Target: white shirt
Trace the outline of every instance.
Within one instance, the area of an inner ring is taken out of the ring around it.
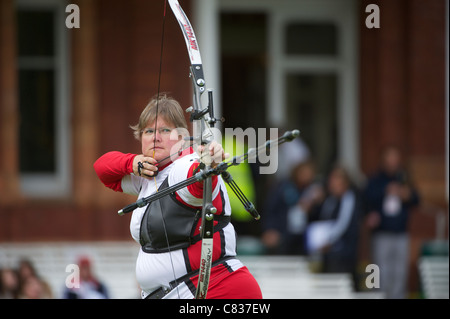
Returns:
[[[143,293],[143,298],[156,289],[162,286],[169,287],[170,282],[188,273],[185,257],[183,254],[183,249],[180,249],[165,253],[146,253],[140,249],[137,259],[136,266],[136,278],[142,289]],[[129,194],[138,195],[138,199],[149,196],[155,193],[162,183],[168,177],[169,186],[173,185],[186,179],[190,168],[198,156],[196,152],[182,157],[161,170],[155,178],[150,180],[132,175],[124,176],[122,180],[121,185],[123,192]],[[225,256],[236,256],[236,238],[233,225],[230,222],[223,230],[223,234],[225,245]],[[130,223],[130,231],[134,240],[139,243],[140,229],[141,221],[147,207],[144,206],[133,211]],[[213,199],[220,195],[225,200],[224,211],[224,215],[228,216],[232,214],[226,188],[221,177],[218,175],[218,181],[213,191]],[[193,206],[202,206],[203,200],[193,196],[186,187],[177,191],[177,193],[184,202]],[[239,267],[243,265],[240,262],[233,267]]]

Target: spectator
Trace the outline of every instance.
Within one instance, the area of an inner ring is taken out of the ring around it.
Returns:
[[[29,275],[29,276],[23,279],[20,292],[19,298],[22,299],[46,299],[50,298],[50,296],[46,294],[46,290],[45,286],[41,280],[37,277],[34,275]]]
[[[43,298],[48,299],[54,298],[51,289],[48,283],[39,276],[32,261],[26,258],[22,258],[19,263],[18,269],[21,286],[21,298],[35,298],[39,299]]]
[[[19,292],[19,276],[16,270],[9,268],[0,269],[0,299],[14,299],[18,298]]]
[[[92,270],[92,264],[90,259],[86,256],[81,256],[78,261],[79,271],[80,276],[79,287],[66,287],[63,293],[63,299],[109,299],[107,288],[94,274]]]
[[[306,161],[296,165],[292,171],[289,178],[287,178],[275,185],[271,192],[264,208],[263,228],[262,241],[266,248],[268,254],[294,254],[305,255],[303,239],[307,216],[305,213],[309,210],[313,203],[321,197],[322,192],[320,184],[315,181],[316,172],[315,167],[312,161]]]
[[[22,258],[19,262],[18,270],[20,278],[23,280],[24,280],[31,276],[37,276],[37,272],[32,261],[26,258]]]
[[[313,207],[310,211],[308,218],[308,227],[306,231],[306,238],[309,256],[320,257],[320,271],[326,273],[348,273],[352,275],[354,289],[358,289],[357,278],[357,264],[358,242],[360,221],[363,211],[361,196],[359,192],[352,182],[347,170],[341,166],[337,165],[331,170],[328,176],[326,186],[326,195],[323,201]]]
[[[290,142],[282,144],[278,147],[278,168],[275,177],[278,181],[280,181],[288,179],[294,167],[311,159],[311,154],[310,150],[308,146],[303,140],[300,136]]]
[[[408,272],[409,250],[409,244],[408,223],[413,207],[419,205],[419,195],[409,179],[406,171],[403,166],[401,150],[393,146],[387,146],[382,153],[380,169],[372,176],[368,180],[365,192],[366,204],[366,224],[372,231],[371,237],[372,261],[380,268],[380,287],[387,299],[401,299],[406,298]]]

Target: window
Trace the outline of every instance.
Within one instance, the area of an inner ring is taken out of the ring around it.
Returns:
[[[358,92],[357,73],[357,60],[358,0],[285,0],[271,1],[249,0],[245,1],[233,0],[220,1],[222,35],[222,88],[224,92],[223,104],[229,109],[231,104],[241,101],[242,105],[228,117],[253,126],[259,125],[287,129],[299,129],[301,138],[307,143],[318,163],[320,171],[325,172],[333,162],[338,161],[353,169],[356,176],[359,174],[359,141],[357,96]],[[251,114],[244,114],[251,106],[245,94],[259,100],[259,108],[252,108]],[[256,62],[260,62],[260,68],[250,69]]]
[[[18,79],[20,116],[19,135],[19,160],[21,190],[25,195],[33,197],[60,197],[68,194],[69,190],[70,165],[69,160],[69,128],[68,113],[67,48],[66,33],[64,21],[65,6],[63,1],[50,0],[42,1],[24,1],[17,1],[17,17]]]
[[[296,22],[287,24],[285,32],[286,39],[285,42],[286,47],[285,50],[286,54],[291,55],[329,55],[333,56],[337,55],[337,29],[335,25],[331,23],[300,23]]]
[[[335,73],[294,73],[286,75],[286,105],[289,116],[287,120],[289,127],[300,127],[302,138],[309,147],[314,157],[320,172],[326,172],[337,158],[337,139],[338,133],[337,106],[337,77]]]
[[[222,95],[223,99],[222,104],[227,106],[223,109],[225,121],[225,127],[240,127],[245,129],[249,126],[257,128],[265,126],[265,109],[266,101],[263,93],[266,79],[266,65],[264,57],[266,48],[266,27],[267,23],[266,15],[257,13],[252,14],[240,13],[222,13],[220,17],[221,25],[220,32],[221,46],[222,80],[222,91],[226,93]]]

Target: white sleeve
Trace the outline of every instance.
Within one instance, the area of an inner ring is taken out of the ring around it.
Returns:
[[[123,177],[121,182],[121,186],[124,193],[132,195],[139,195],[140,192],[142,187],[143,178],[133,175],[130,174]]]

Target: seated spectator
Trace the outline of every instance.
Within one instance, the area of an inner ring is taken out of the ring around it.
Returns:
[[[316,175],[315,166],[312,161],[306,161],[295,166],[291,173],[290,177],[277,184],[268,195],[268,199],[264,208],[263,228],[262,241],[266,248],[268,254],[296,254],[305,255],[303,238],[307,220],[306,212],[310,209],[314,202],[321,198],[323,192],[320,184],[316,182]]]
[[[16,270],[9,268],[0,269],[0,299],[14,299],[18,298],[19,290],[19,276]]]
[[[18,271],[19,275],[20,283],[20,298],[33,299],[49,299],[53,298],[53,296],[50,285],[46,281],[41,278],[36,270],[32,261],[26,258],[22,258],[19,263]]]
[[[93,273],[91,260],[87,256],[83,256],[79,258],[77,263],[79,267],[79,273],[80,277],[79,283],[79,287],[75,286],[73,287],[66,287],[63,294],[63,299],[108,299],[109,297],[108,292],[106,287]]]
[[[45,287],[43,283],[40,279],[33,275],[27,277],[22,281],[21,288],[19,298],[22,299],[47,299],[51,296],[46,295]]]

